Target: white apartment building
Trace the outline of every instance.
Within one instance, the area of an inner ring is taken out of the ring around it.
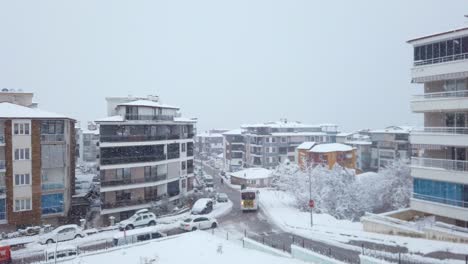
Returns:
[[[430,215],[434,215],[437,220],[464,227],[468,227],[468,162],[467,157],[468,143],[468,26],[436,34],[425,36],[408,41],[414,48],[414,65],[411,71],[412,82],[423,86],[423,93],[414,97],[411,102],[412,112],[424,114],[424,127],[413,130],[410,135],[410,141],[418,150],[418,155],[412,158],[412,175],[414,188],[411,203],[411,209]]]
[[[163,201],[174,201],[179,199],[180,195],[191,191],[193,187],[194,166],[193,162],[194,148],[195,119],[181,118],[179,112],[179,107],[164,104],[155,96],[149,96],[145,98],[119,97],[106,98],[108,106],[108,117],[95,121],[99,124],[100,138],[100,155],[99,164],[101,184],[101,215],[116,217],[116,220],[126,219],[137,210],[154,206],[159,204]]]
[[[409,139],[409,135],[412,127],[402,126],[390,126],[383,129],[370,130],[369,135],[372,142],[371,151],[371,169],[377,171],[381,168],[389,165],[396,160],[409,160],[413,151]]]
[[[242,125],[240,130],[235,130],[224,133],[225,141],[225,154],[224,152],[226,170],[233,171],[246,167],[262,167],[268,169],[273,169],[281,163],[287,160],[295,162],[296,153],[296,149],[301,143],[312,141],[318,143],[326,143],[335,142],[337,132],[337,126],[333,124],[313,125],[305,124],[295,121],[289,121],[284,119],[276,122],[270,122],[247,125]]]

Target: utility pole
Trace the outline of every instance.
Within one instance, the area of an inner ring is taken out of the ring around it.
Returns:
[[[309,177],[309,203],[313,202],[312,201],[312,187],[311,180],[312,176],[311,178],[312,170],[311,172],[309,167],[309,173],[308,171]],[[310,203],[309,205],[310,211],[310,222],[312,228],[313,226],[313,205],[312,207]]]

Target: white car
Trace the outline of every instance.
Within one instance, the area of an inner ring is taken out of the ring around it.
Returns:
[[[119,223],[119,229],[122,230],[128,230],[133,229],[138,226],[152,226],[156,225],[156,218],[155,214],[150,212],[146,209],[142,209],[142,210],[137,211],[134,215],[127,219],[120,222]]]
[[[39,238],[39,242],[42,244],[47,244],[59,242],[79,238],[85,237],[86,235],[79,226],[72,224],[71,225],[67,225],[61,226],[48,233],[43,234]]]
[[[216,228],[218,225],[217,220],[213,218],[205,217],[202,216],[198,217],[191,217],[186,219],[182,222],[180,224],[180,229],[187,231],[194,231],[198,229],[202,230],[203,229]]]

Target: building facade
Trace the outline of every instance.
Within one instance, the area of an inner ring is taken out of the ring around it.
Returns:
[[[468,228],[468,78],[468,27],[467,27],[418,38],[408,41],[414,48],[414,63],[411,71],[412,82],[423,85],[425,92],[414,97],[411,102],[412,112],[424,114],[424,127],[412,130],[409,141],[418,149],[417,155],[411,160],[413,183],[413,194],[411,200],[411,209],[430,215],[434,215],[437,220]]]
[[[146,98],[118,97],[106,98],[108,105],[108,117],[95,121],[99,124],[100,138],[99,163],[101,186],[101,216],[114,216],[117,220],[126,219],[139,209],[152,207],[162,203],[177,200],[182,195],[192,191],[193,187],[194,171],[194,137],[196,120],[179,117],[179,107],[162,104],[157,96],[150,96]]]
[[[212,129],[204,133],[197,134],[194,140],[195,142],[195,153],[197,158],[215,157],[223,153],[224,149],[224,139],[222,133],[226,132],[229,130],[221,129]]]
[[[372,142],[371,149],[371,161],[370,168],[375,171],[377,171],[381,168],[392,164],[396,160],[409,160],[413,152],[409,139],[409,134],[412,128],[401,126],[391,126],[384,129],[374,130],[369,131],[370,138]]]
[[[13,225],[17,227],[44,224],[42,223],[56,224],[66,222],[71,204],[71,197],[74,193],[75,167],[75,121],[65,116],[24,106],[32,103],[24,103],[20,105],[7,102],[0,102],[0,223]]]
[[[356,149],[348,145],[343,144],[339,143],[330,143],[316,144],[313,142],[305,142],[299,146],[298,149],[299,166],[303,169],[310,166],[315,166],[320,164],[327,166],[330,170],[337,164],[345,168],[352,169],[356,169]]]
[[[81,150],[81,161],[87,163],[96,163],[98,159],[99,153],[99,129],[97,125],[91,122],[90,121],[86,129],[81,129],[81,140],[80,144]]]
[[[360,172],[366,172],[371,170],[371,162],[372,144],[368,130],[362,130],[357,132],[349,133],[341,133],[337,135],[337,143],[342,143],[351,146],[355,149],[356,153],[356,168],[360,174]]]
[[[224,166],[225,170],[232,172],[240,170],[245,167],[245,139],[242,133],[241,129],[234,129],[236,130],[231,130],[223,133],[223,140],[224,152],[223,156],[224,162]]]

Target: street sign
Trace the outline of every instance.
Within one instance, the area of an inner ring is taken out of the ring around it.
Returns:
[[[309,200],[309,208],[314,208],[315,206],[315,204],[314,200]]]

